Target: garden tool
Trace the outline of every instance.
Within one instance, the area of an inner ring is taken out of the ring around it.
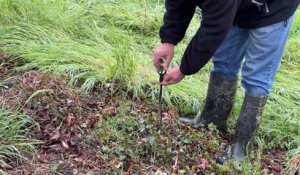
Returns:
[[[162,124],[162,103],[163,87],[164,86],[160,85],[159,98],[159,104],[158,113],[159,119],[160,121],[158,127],[158,129],[159,131]],[[162,80],[163,82],[164,76],[166,74],[166,70],[163,69],[163,67],[161,67],[159,73],[159,81],[161,84]]]

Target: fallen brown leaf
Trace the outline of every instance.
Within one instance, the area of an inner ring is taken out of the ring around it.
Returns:
[[[101,102],[93,101],[89,101],[88,103],[87,101],[87,106],[91,108],[97,108],[99,104],[100,106],[101,104]]]
[[[67,119],[67,126],[71,126],[73,124],[75,120],[74,114],[73,113],[69,113]]]
[[[96,120],[91,120],[90,124],[91,126],[91,128],[96,128],[98,124],[98,119],[94,119]]]
[[[294,164],[300,164],[300,155],[296,157],[292,160],[293,165]]]
[[[84,162],[83,158],[78,157],[73,160],[79,163],[83,163]]]
[[[54,133],[52,136],[51,136],[49,140],[50,140],[50,142],[58,141],[59,140],[61,136],[59,132]]]
[[[281,166],[279,164],[275,163],[276,164],[271,165],[272,173],[280,173],[282,170]]]
[[[103,112],[102,110],[103,114],[110,115],[116,115],[117,113],[117,108],[115,107],[110,107],[103,109]]]
[[[14,168],[10,165],[5,163],[0,163],[0,168],[6,170],[11,170]]]
[[[23,171],[23,175],[30,175],[31,174],[28,170],[24,169]]]
[[[288,175],[295,175],[297,172],[300,173],[300,155],[298,156],[296,156],[292,161],[292,165],[289,171]]]
[[[206,171],[210,169],[211,167],[211,163],[210,165],[209,161],[204,158],[200,158],[200,162],[199,160],[200,164],[196,166],[198,167],[196,168],[198,168],[202,171]]]
[[[62,140],[61,143],[62,148],[67,149],[65,150],[69,149],[69,144],[68,146],[67,142]]]
[[[161,141],[165,141],[169,138],[168,137],[162,136],[164,135],[159,135]]]
[[[132,172],[132,164],[130,164],[127,170],[123,175],[130,175]]]

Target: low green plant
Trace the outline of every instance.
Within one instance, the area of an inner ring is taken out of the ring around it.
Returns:
[[[29,138],[29,134],[30,128],[35,124],[30,117],[13,113],[4,109],[0,109],[0,163],[5,163],[9,161],[20,162],[18,161],[26,160],[26,154],[30,153],[34,151],[34,145],[40,143]]]
[[[210,164],[214,163],[214,158],[213,154],[223,151],[222,141],[216,129],[212,124],[209,128],[209,131],[201,132],[180,126],[177,122],[176,116],[169,117],[169,121],[164,123],[161,130],[157,130],[159,122],[156,113],[149,113],[137,112],[132,109],[132,102],[122,103],[118,108],[118,112],[116,116],[105,116],[101,119],[97,128],[89,139],[100,139],[102,146],[101,151],[106,161],[113,163],[123,165],[119,167],[120,172],[127,170],[129,162],[133,165],[133,172],[138,174],[151,173],[151,171],[144,168],[149,165],[153,165],[164,169],[172,170],[172,165],[175,163],[176,151],[179,155],[179,169],[185,172],[198,172],[197,167],[199,156],[206,160],[210,161]],[[143,164],[147,165],[138,168],[135,166],[138,164]],[[219,169],[211,169],[212,167],[207,169],[211,172]]]

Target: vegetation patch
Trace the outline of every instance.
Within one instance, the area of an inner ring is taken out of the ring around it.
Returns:
[[[145,1],[139,0],[85,0],[77,1],[73,0],[59,1],[35,0],[22,1],[14,0],[0,0],[0,105],[5,113],[12,116],[21,114],[29,116],[39,125],[30,129],[35,138],[44,141],[43,146],[38,147],[36,155],[22,166],[13,166],[14,170],[10,173],[21,171],[39,174],[60,173],[89,173],[104,174],[109,172],[141,174],[154,173],[160,174],[169,173],[206,173],[233,174],[237,173],[231,165],[220,167],[215,164],[215,157],[225,151],[225,147],[230,143],[231,139],[220,136],[212,126],[209,130],[198,131],[178,125],[177,121],[179,116],[194,113],[203,105],[211,64],[207,66],[196,75],[190,76],[178,85],[166,88],[164,95],[164,128],[157,132],[156,109],[158,90],[157,82],[158,76],[151,62],[151,55],[154,46],[159,43],[158,30],[161,24],[164,10],[163,2],[154,0]],[[262,124],[256,141],[257,152],[246,161],[242,173],[247,174],[254,172],[258,174],[291,172],[296,172],[299,167],[300,141],[300,103],[300,67],[299,56],[300,41],[299,28],[300,14],[297,10],[295,22],[274,88],[265,110]],[[173,65],[177,65],[186,46],[200,24],[199,14],[196,14],[191,24],[186,37],[176,48],[176,54]],[[236,105],[230,123],[230,132],[233,133],[235,121],[238,115],[244,92],[239,86]],[[21,122],[19,127],[22,134],[27,132],[25,125]]]
[[[41,143],[30,138],[30,129],[34,124],[31,118],[27,116],[14,113],[4,109],[0,109],[0,174],[6,174],[4,170],[11,170],[15,167],[19,166],[23,161],[27,161],[26,155],[32,152],[35,144]]]
[[[96,92],[89,95],[83,94],[78,90],[71,88],[67,85],[67,78],[59,78],[46,74],[40,74],[36,72],[27,72],[8,80],[3,84],[14,84],[10,88],[1,88],[1,105],[13,110],[17,110],[32,117],[37,123],[36,127],[30,129],[32,135],[44,143],[36,147],[36,152],[30,155],[31,159],[11,168],[14,169],[7,171],[11,174],[24,173],[46,174],[57,173],[66,174],[70,173],[113,174],[125,173],[130,174],[161,174],[212,173],[229,174],[240,173],[247,174],[254,171],[260,174],[271,172],[278,174],[284,171],[285,152],[274,149],[263,151],[261,147],[258,152],[245,161],[243,173],[234,169],[234,164],[230,163],[223,167],[216,164],[215,158],[224,152],[231,141],[232,134],[225,137],[219,134],[213,125],[207,130],[196,130],[178,125],[178,118],[181,112],[175,108],[165,108],[163,115],[163,125],[161,130],[157,130],[159,122],[157,114],[157,106],[120,97],[116,98],[110,88],[99,88]],[[268,161],[276,158],[276,162]]]

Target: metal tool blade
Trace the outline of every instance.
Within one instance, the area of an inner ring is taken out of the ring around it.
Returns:
[[[164,86],[160,85],[159,98],[159,103],[158,114],[159,118],[160,122],[159,120],[158,130],[160,130],[162,123],[162,116],[163,118],[162,111],[162,103],[163,91],[163,87]],[[163,81],[164,77],[165,73],[166,75],[166,71],[162,69],[161,71],[160,69],[159,76],[159,81],[160,83]]]

